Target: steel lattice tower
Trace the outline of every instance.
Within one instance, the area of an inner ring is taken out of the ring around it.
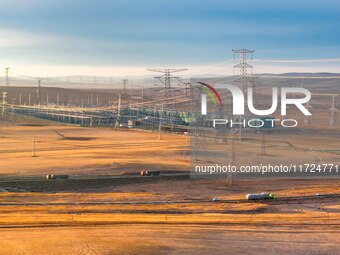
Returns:
[[[146,69],[149,71],[161,73],[164,73],[160,76],[154,77],[157,79],[164,85],[164,98],[165,104],[166,104],[168,109],[173,109],[171,88],[171,79],[178,79],[178,77],[172,76],[172,73],[181,72],[181,71],[185,71],[188,69]]]
[[[39,79],[36,81],[38,81],[38,85],[37,89],[36,93],[37,91],[37,96],[39,107],[41,106],[41,81],[43,80]]]
[[[240,86],[245,96],[247,93],[247,87],[248,89],[250,83],[248,69],[251,69],[251,74],[253,73],[252,69],[254,67],[247,63],[247,56],[250,55],[251,59],[253,58],[253,54],[256,50],[240,49],[235,50],[233,49],[232,51],[234,55],[234,60],[236,54],[239,54],[239,58],[240,62],[239,64],[233,66],[233,71],[236,68],[240,70],[239,78],[235,81],[241,84],[240,85]],[[243,131],[243,127],[240,125],[239,127],[235,129],[235,133],[238,134],[239,139],[241,140]],[[241,121],[244,119],[239,117],[237,121]],[[249,113],[245,113],[245,117]]]
[[[237,68],[240,70],[240,76],[238,80],[240,81],[242,90],[246,92],[249,84],[248,77],[249,76],[248,69],[251,69],[251,75],[253,72],[252,70],[253,68],[254,67],[247,63],[247,55],[249,54],[252,60],[253,56],[253,52],[254,54],[255,50],[241,49],[234,50],[233,48],[234,57],[235,59],[235,54],[239,54],[239,57],[240,63],[236,65],[234,65],[234,71],[236,67]]]

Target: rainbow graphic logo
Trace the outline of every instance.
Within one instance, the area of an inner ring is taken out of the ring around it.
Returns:
[[[222,101],[221,97],[215,88],[214,88],[210,85],[207,84],[203,82],[197,82],[204,87],[197,87],[203,92],[202,95],[202,114],[205,115],[206,115],[206,95],[209,95],[215,106],[217,106],[217,102],[216,98],[218,99],[220,107],[221,105],[222,107]]]

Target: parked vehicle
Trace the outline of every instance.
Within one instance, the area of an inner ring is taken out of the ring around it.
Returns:
[[[46,177],[46,179],[50,180],[55,179],[53,180],[58,179],[68,179],[69,177],[69,175],[60,175],[48,174]]]
[[[160,175],[161,172],[159,171],[153,171],[143,170],[140,172],[141,176],[156,176]]]

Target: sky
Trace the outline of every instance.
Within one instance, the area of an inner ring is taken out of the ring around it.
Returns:
[[[0,67],[10,67],[12,75],[19,74],[38,76],[71,75],[126,76],[147,74],[146,68],[188,68],[187,74],[202,74],[207,73],[232,74],[237,60],[233,60],[232,49],[245,48],[256,50],[252,64],[256,73],[311,72],[340,72],[340,1],[292,0],[279,1],[257,0],[244,1],[212,0],[94,0],[0,0]]]

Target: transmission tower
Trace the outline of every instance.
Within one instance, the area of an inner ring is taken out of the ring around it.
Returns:
[[[186,69],[146,69],[149,71],[161,73],[164,73],[161,75],[154,78],[158,79],[164,86],[164,98],[165,104],[166,104],[168,109],[173,109],[173,106],[171,96],[172,98],[171,91],[171,79],[178,79],[178,77],[172,76],[172,73],[176,73],[179,72],[188,70]]]
[[[41,79],[38,79],[38,85],[37,92],[37,96],[39,107],[41,106]]]
[[[9,72],[10,68],[8,67],[5,68],[6,80],[6,87],[10,86],[9,85]]]
[[[119,94],[117,108],[117,116],[115,126],[114,128],[116,129],[120,126],[121,120],[121,94]]]
[[[6,100],[7,96],[7,92],[2,92],[2,104],[1,117],[3,118],[5,114],[5,105],[7,104]]]
[[[123,85],[123,94],[125,97],[126,93],[126,88],[128,83],[128,79],[122,79]]]
[[[239,79],[238,79],[241,84],[241,87],[244,92],[246,92],[249,85],[249,76],[248,69],[252,70],[251,71],[251,74],[253,74],[253,66],[247,63],[247,56],[250,55],[251,59],[253,58],[253,54],[255,51],[256,50],[240,49],[235,50],[233,48],[234,59],[236,54],[240,55],[239,56],[240,63],[236,65],[235,64],[233,68],[235,71],[235,67],[236,68],[240,70],[240,75]]]
[[[252,60],[253,56],[253,55],[255,51],[256,50],[240,49],[234,50],[234,48],[232,51],[234,55],[234,60],[237,53],[239,56],[240,63],[236,65],[233,66],[233,70],[235,71],[235,67],[236,68],[240,70],[239,77],[236,81],[241,84],[240,85],[240,86],[243,91],[244,95],[248,94],[246,93],[250,83],[249,78],[248,68],[252,71],[250,73],[252,76],[253,72],[253,66],[247,63],[247,57],[249,54]],[[239,125],[235,131],[238,135],[238,136],[241,141],[243,130],[243,129],[242,125]],[[237,120],[238,122],[242,122],[243,118],[239,117]],[[247,117],[248,112],[247,114],[246,112],[244,117]]]
[[[265,137],[265,133],[263,130],[262,134],[261,149],[261,155],[266,155],[266,142]]]
[[[229,162],[230,166],[236,166],[235,146],[235,143],[233,135],[231,135],[230,152],[230,157]],[[229,186],[233,186],[235,181],[235,173],[229,172],[227,174],[227,180],[226,185]]]
[[[190,92],[189,94],[190,90],[190,82],[186,82],[185,84],[184,82],[185,87],[184,92],[185,97],[188,101],[189,102],[188,98],[189,99]]]

